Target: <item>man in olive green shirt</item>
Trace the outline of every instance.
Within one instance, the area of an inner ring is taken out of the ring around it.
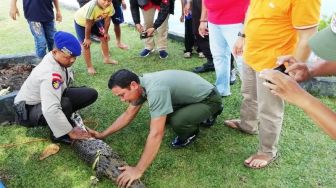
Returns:
[[[221,98],[216,88],[211,84],[196,74],[190,72],[178,70],[168,70],[145,74],[141,77],[126,69],[122,69],[113,74],[110,79],[108,85],[114,95],[120,96],[121,101],[126,102],[130,104],[126,111],[109,127],[101,133],[91,130],[89,131],[97,138],[104,138],[114,133],[128,125],[136,116],[144,102],[148,101],[151,117],[150,130],[143,153],[139,161],[135,167],[128,166],[120,167],[123,172],[117,179],[117,183],[121,186],[130,185],[134,180],[139,179],[154,159],[159,149],[164,133],[166,121],[177,135],[171,144],[173,148],[180,148],[189,145],[196,137],[199,131],[200,124],[209,127],[213,125],[217,116],[221,113],[223,108]]]

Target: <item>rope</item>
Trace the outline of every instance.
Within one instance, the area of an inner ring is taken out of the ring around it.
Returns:
[[[3,144],[0,144],[0,148],[8,148],[15,147],[20,145],[27,144],[35,142],[44,141],[48,141],[48,139],[36,139],[32,140],[20,143]]]
[[[99,158],[101,154],[100,150],[98,150],[96,154],[96,158],[92,166],[92,171],[93,171],[92,175],[93,174],[90,178],[91,186],[96,186],[97,182],[99,181],[96,175],[96,173],[94,169],[96,168],[98,161],[99,163]]]
[[[85,126],[87,126],[92,129],[96,130],[96,129],[98,126],[98,122],[96,120],[90,119],[85,119],[83,122]]]

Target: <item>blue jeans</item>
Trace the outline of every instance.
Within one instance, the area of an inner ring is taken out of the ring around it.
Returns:
[[[208,22],[209,34],[209,39],[210,47],[213,58],[214,65],[216,74],[216,80],[215,84],[219,92],[223,96],[227,96],[231,95],[230,88],[230,63],[231,53],[238,36],[237,37],[238,32],[242,30],[243,24],[238,24],[216,25]]]
[[[54,38],[53,38],[56,31],[55,24],[55,22],[54,21],[46,22],[40,22],[28,21],[29,26],[32,34],[34,37],[35,46],[36,54],[39,58],[43,58],[46,54],[46,50],[51,51],[53,48],[54,42]]]

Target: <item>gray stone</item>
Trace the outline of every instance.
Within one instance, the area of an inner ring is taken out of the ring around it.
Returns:
[[[15,91],[3,96],[0,96],[0,125],[10,124],[14,123],[15,119],[15,112],[13,108],[14,99],[18,92],[19,91]]]
[[[308,81],[301,83],[300,84],[302,88],[303,88],[310,93],[316,95],[322,96],[335,97],[336,95],[336,77],[317,77]]]
[[[38,64],[41,60],[41,59],[37,57],[32,53],[27,53],[29,54],[16,54],[0,55],[0,70],[4,65],[9,64],[14,64],[18,63],[27,64]]]

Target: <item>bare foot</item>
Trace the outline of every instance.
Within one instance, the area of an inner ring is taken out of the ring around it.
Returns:
[[[103,62],[105,63],[103,64],[117,64],[119,63],[115,60],[109,58],[105,58]]]
[[[277,155],[273,157],[266,154],[254,154],[244,161],[244,165],[247,167],[255,169],[258,169],[263,168],[267,166],[271,163],[276,159],[277,159],[278,155],[277,153]]]
[[[126,44],[120,43],[116,45],[118,46],[117,47],[123,50],[128,50],[129,48]]]
[[[94,67],[88,67],[87,70],[90,75],[92,75],[96,74],[96,69],[95,71]]]

